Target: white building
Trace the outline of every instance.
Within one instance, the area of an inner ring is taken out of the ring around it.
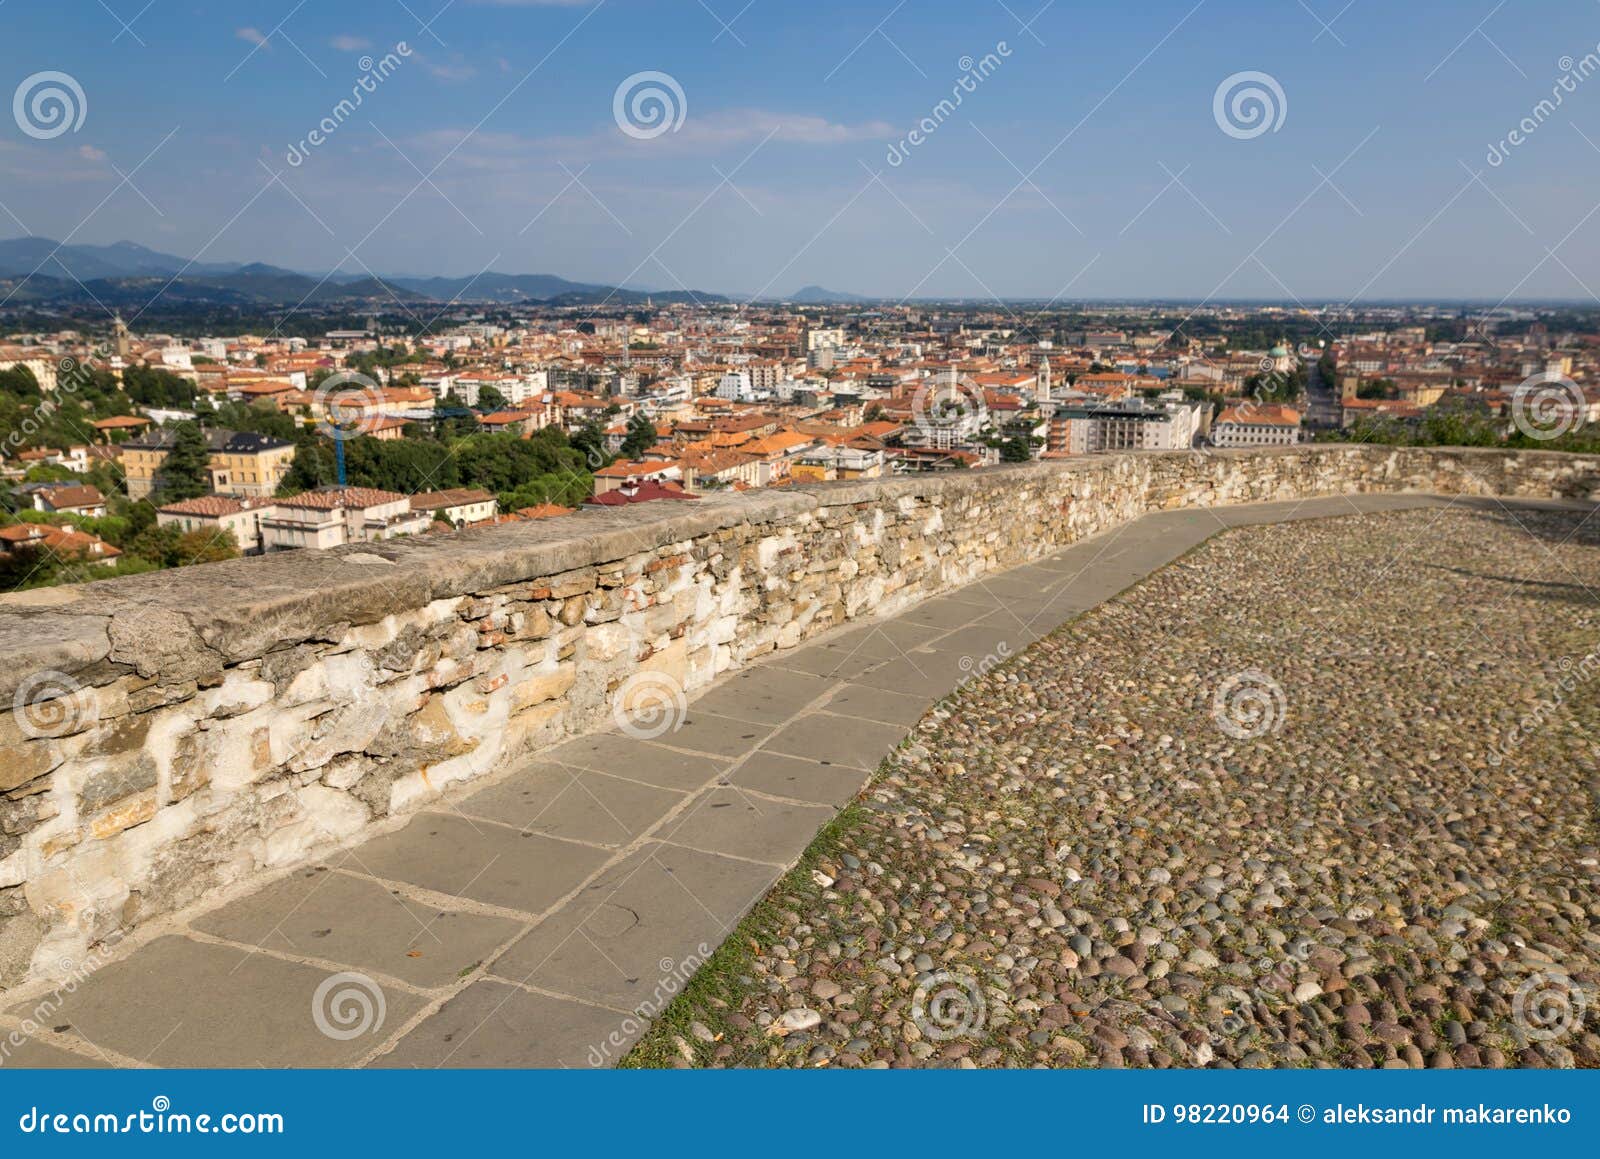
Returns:
[[[755,395],[749,373],[745,371],[730,371],[722,376],[716,392],[717,398],[732,401],[751,401]]]
[[[1301,416],[1297,410],[1280,404],[1246,404],[1225,409],[1213,425],[1211,434],[1212,442],[1218,447],[1246,448],[1251,447],[1296,445],[1299,441]]]
[[[410,497],[411,511],[424,515],[431,520],[440,512],[454,525],[459,527],[493,518],[498,512],[498,504],[494,495],[479,489],[458,488],[450,490],[417,494]]]
[[[0,372],[22,366],[30,371],[43,393],[48,394],[56,389],[58,364],[56,356],[37,347],[28,347],[0,345]]]
[[[352,543],[375,541],[425,531],[432,519],[431,512],[415,512],[407,495],[369,488],[351,487],[330,487],[275,501],[273,513],[260,522],[266,551],[306,548],[326,549]]]
[[[210,495],[173,503],[157,509],[156,518],[158,526],[177,526],[182,532],[201,531],[213,534],[220,531],[230,531],[235,542],[244,554],[257,554],[265,549],[261,523],[273,515],[276,506],[272,500],[239,499],[228,496]]]
[[[1200,430],[1202,404],[1174,402],[1151,403],[1141,398],[1115,403],[1090,403],[1057,407],[1050,426],[1049,449],[1074,454],[1132,450],[1166,451],[1189,449]]]

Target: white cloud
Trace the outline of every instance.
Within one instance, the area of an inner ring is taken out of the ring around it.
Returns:
[[[366,37],[346,34],[340,34],[331,38],[330,45],[338,51],[352,52],[372,48],[372,42]]]
[[[447,61],[439,61],[414,50],[412,54],[429,74],[439,79],[449,81],[465,81],[477,75],[477,69],[458,52],[451,52]]]
[[[654,140],[660,141],[676,136],[686,144],[719,147],[756,142],[771,135],[774,141],[822,145],[881,139],[893,134],[893,126],[884,121],[870,121],[853,124],[834,122],[820,116],[789,113],[778,113],[756,109],[737,109],[696,116],[692,110],[677,134],[667,134]]]
[[[100,149],[88,144],[80,145],[77,151],[79,156],[86,160],[93,162],[100,162],[106,160],[107,154]]]
[[[751,109],[733,109],[698,116],[691,107],[682,128],[647,141],[633,140],[610,123],[585,136],[533,137],[515,133],[481,130],[468,136],[465,127],[433,130],[411,137],[421,150],[439,155],[452,151],[452,164],[487,170],[515,169],[536,160],[598,159],[602,157],[639,158],[672,154],[714,155],[749,150],[770,135],[772,143],[817,146],[886,140],[895,136],[892,124],[879,120],[854,123],[833,122],[822,116]]]
[[[267,46],[268,38],[255,27],[242,27],[235,30],[236,38],[260,47]]]

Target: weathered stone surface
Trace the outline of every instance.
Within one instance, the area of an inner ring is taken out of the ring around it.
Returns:
[[[633,705],[642,678],[658,682],[668,704],[771,651],[790,648],[853,619],[897,611],[997,570],[1020,565],[1152,511],[1376,491],[1593,500],[1600,497],[1600,461],[1588,456],[1378,447],[1323,447],[1278,451],[1116,456],[970,472],[708,496],[692,504],[653,505],[325,552],[288,553],[107,581],[52,593],[0,596],[0,703],[43,675],[79,692],[46,736],[21,733],[12,714],[0,713],[0,793],[52,803],[0,817],[0,888],[28,883],[29,908],[0,917],[6,946],[36,945],[34,969],[119,925],[165,914],[219,884],[323,850],[376,818],[425,806],[447,785],[503,768],[542,747],[611,723],[619,698]],[[964,677],[953,654],[880,668],[874,686],[919,697],[948,690]],[[639,777],[676,788],[681,754],[667,753]],[[837,728],[841,738],[880,718],[869,711]]]
[[[87,816],[111,804],[142,790],[153,789],[157,783],[158,771],[154,760],[142,751],[122,756],[117,759],[98,762],[79,791],[79,815]]]
[[[944,1066],[970,1055],[977,1065],[1179,1067],[1597,1067],[1600,1054],[1591,1011],[1600,973],[1593,923],[1600,912],[1594,821],[1600,669],[1600,533],[1592,511],[1361,501],[1362,515],[1343,500],[1153,518],[961,594],[994,594],[1058,571],[1107,598],[1081,617],[1046,611],[1052,630],[1000,667],[975,664],[961,689],[923,714],[909,740],[878,768],[856,808],[730,934],[717,988],[687,990],[647,1034],[635,1063],[728,1066]],[[721,820],[690,814],[666,839],[703,846],[741,828],[738,800],[717,789]],[[1216,533],[1218,518],[1235,525],[1250,517],[1284,522]],[[542,951],[551,936],[540,927],[526,940]],[[977,639],[961,628],[933,643]]]

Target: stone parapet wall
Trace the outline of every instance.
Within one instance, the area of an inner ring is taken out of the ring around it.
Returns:
[[[73,968],[95,946],[262,871],[304,862],[435,799],[446,787],[505,768],[566,737],[609,726],[623,697],[682,697],[752,660],[862,617],[894,611],[992,572],[1023,563],[1154,510],[1377,491],[1600,500],[1600,456],[1412,448],[1322,447],[1198,454],[1137,454],[584,511],[566,518],[320,552],[292,553],[0,597],[0,745],[0,987]]]

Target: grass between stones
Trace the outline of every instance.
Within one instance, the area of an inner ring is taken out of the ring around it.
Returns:
[[[653,1068],[709,1064],[718,1042],[732,1037],[737,1028],[727,1020],[753,977],[754,959],[759,947],[779,938],[785,911],[822,906],[823,889],[813,876],[820,862],[840,856],[851,834],[867,819],[869,808],[859,800],[846,805],[818,834],[795,866],[769,890],[652,1024],[619,1066],[625,1068]],[[712,1034],[712,1042],[703,1041],[692,1028],[696,1021]],[[753,1064],[762,1060],[746,1059],[737,1061]]]
[[[1600,1039],[1575,992],[1600,984],[1593,929],[1600,916],[1594,864],[1600,842],[1600,699],[1600,536],[1575,515],[1439,511],[1357,516],[1226,532],[1074,619],[935,704],[647,1030],[621,1066],[1596,1066]],[[952,1033],[929,1016],[927,994],[953,977],[967,986],[978,1016]],[[1271,715],[1262,727],[1224,692],[1245,677]],[[824,1020],[783,1037],[768,1024],[804,1009]],[[1548,993],[1571,1010],[1559,1025],[1537,1000]]]

